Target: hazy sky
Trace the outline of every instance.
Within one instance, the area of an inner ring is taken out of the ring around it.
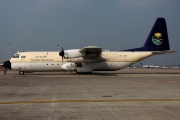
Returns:
[[[170,42],[170,47],[175,50],[180,51],[180,12],[180,0],[0,0],[0,60],[7,60],[8,58],[9,43],[11,43],[11,56],[18,51],[57,51],[57,45],[63,46],[66,49],[81,48],[92,45],[101,47],[105,50],[119,51],[120,50],[138,47],[143,45],[157,17],[163,17],[166,19]],[[166,64],[180,64],[180,52],[174,53],[176,54],[155,56],[142,61],[145,64],[157,64],[161,65]]]

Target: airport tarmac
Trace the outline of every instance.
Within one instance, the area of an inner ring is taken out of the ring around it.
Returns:
[[[45,72],[25,73],[25,75],[19,75],[17,71],[7,71],[7,75],[3,75],[3,71],[0,71],[0,120],[46,120],[180,120],[180,69],[122,69],[122,70],[110,72],[107,71],[103,72],[94,72],[90,75],[83,74],[79,75],[74,72]]]

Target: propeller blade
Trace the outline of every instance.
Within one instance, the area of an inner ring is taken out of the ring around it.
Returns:
[[[59,54],[62,58],[62,62],[63,64],[64,56],[64,51],[63,46],[61,52],[59,52]]]

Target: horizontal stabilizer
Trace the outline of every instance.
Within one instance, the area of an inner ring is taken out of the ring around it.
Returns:
[[[153,55],[168,54],[171,54],[176,52],[178,51],[172,50],[166,50],[164,51],[152,51]]]

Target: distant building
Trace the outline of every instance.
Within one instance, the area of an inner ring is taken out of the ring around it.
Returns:
[[[163,69],[167,69],[168,67],[166,66],[162,66],[159,68]]]
[[[155,65],[143,65],[141,62],[140,64],[141,68],[159,68],[159,66]]]
[[[177,66],[175,66],[170,68],[174,69],[179,69],[179,67]]]

